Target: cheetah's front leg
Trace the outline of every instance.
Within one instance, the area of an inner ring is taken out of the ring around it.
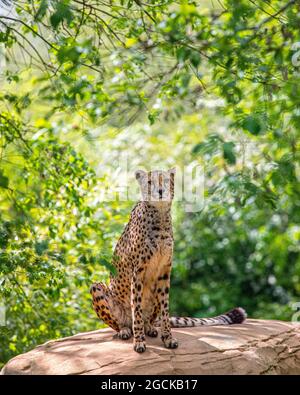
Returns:
[[[178,341],[172,337],[170,324],[169,317],[169,298],[170,280],[170,276],[171,262],[168,267],[164,270],[162,274],[158,279],[158,298],[160,303],[161,313],[161,338],[166,348],[178,348]]]
[[[133,274],[131,285],[131,298],[132,320],[132,325],[134,337],[134,351],[141,353],[146,350],[145,336],[144,329],[144,323],[142,315],[142,297],[143,289],[144,269],[140,270],[135,270]]]

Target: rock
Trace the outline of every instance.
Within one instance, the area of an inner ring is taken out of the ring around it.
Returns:
[[[173,329],[174,334],[180,342],[179,348],[175,350],[164,349],[159,338],[147,338],[147,351],[141,355],[132,350],[132,339],[125,341],[117,339],[114,332],[110,329],[103,329],[57,340],[50,341],[10,360],[3,368],[1,374],[5,375],[54,374],[92,375],[137,374],[155,375],[170,374],[182,375],[187,374],[300,374],[300,325],[287,322],[249,319],[243,324],[237,325]]]

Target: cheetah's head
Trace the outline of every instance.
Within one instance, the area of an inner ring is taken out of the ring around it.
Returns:
[[[174,196],[174,180],[176,169],[174,168],[167,171],[158,170],[147,172],[141,170],[137,170],[135,174],[136,178],[139,183],[141,190],[142,195],[142,199],[151,203],[158,206],[162,206],[166,204],[170,204]]]

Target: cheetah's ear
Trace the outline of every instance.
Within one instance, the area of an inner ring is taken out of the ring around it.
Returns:
[[[176,167],[174,167],[168,171],[170,172],[168,173],[175,175],[176,173]]]
[[[146,175],[146,172],[142,170],[137,170],[135,173],[135,177],[138,181]]]

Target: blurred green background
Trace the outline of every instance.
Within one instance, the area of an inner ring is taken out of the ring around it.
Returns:
[[[182,170],[188,166],[201,166],[204,171],[204,202],[198,210],[188,213],[185,200],[174,201],[173,208],[175,246],[171,293],[171,315],[213,316],[238,305],[243,306],[252,318],[291,320],[300,294],[300,203],[299,170],[300,100],[299,58],[294,43],[299,42],[300,11],[296,1],[238,1],[195,2],[154,0],[143,3],[132,1],[41,1],[18,2],[9,13],[1,1],[0,24],[0,306],[6,312],[5,325],[0,325],[0,367],[10,358],[48,340],[102,327],[91,307],[89,287],[93,281],[108,281],[112,251],[138,195],[133,173],[137,168],[166,169],[174,166]],[[119,199],[117,192],[127,184],[133,193],[128,200]]]

